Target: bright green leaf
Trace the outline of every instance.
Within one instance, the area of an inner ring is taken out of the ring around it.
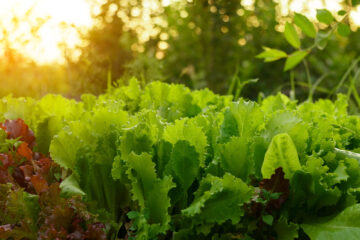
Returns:
[[[305,16],[301,14],[297,13],[295,13],[294,22],[306,35],[312,38],[315,38],[316,34],[316,30],[313,23]]]
[[[274,174],[276,169],[280,167],[282,168],[285,174],[285,178],[290,179],[294,172],[301,169],[301,165],[300,164],[296,147],[291,138],[287,133],[282,133],[277,135],[273,138],[267,151],[265,155],[264,161],[262,166],[261,171],[263,178],[271,178],[271,175]]]
[[[270,62],[278,60],[282,58],[286,58],[287,56],[287,54],[283,51],[277,49],[273,49],[265,47],[264,46],[264,51],[255,57],[260,58],[264,58],[265,60],[265,62]]]
[[[180,140],[184,140],[188,142],[191,146],[195,147],[195,148],[199,155],[200,162],[200,166],[204,166],[204,160],[205,162],[204,156],[207,144],[207,140],[206,136],[201,127],[193,120],[184,118],[185,119],[180,119],[175,121],[175,123],[166,127],[164,133],[163,138],[174,145]]]
[[[285,63],[284,71],[287,71],[292,69],[300,63],[309,53],[308,51],[300,50],[299,50],[290,55],[287,59]]]
[[[68,177],[63,181],[62,181],[60,185],[61,189],[62,196],[63,195],[67,197],[70,197],[74,195],[81,195],[81,196],[85,195],[85,194],[82,189],[81,189],[77,180],[73,173],[72,175]]]
[[[317,9],[317,14],[316,16],[319,22],[324,23],[329,25],[330,24],[334,21],[334,19],[331,13],[331,12],[326,9]]]
[[[70,132],[64,131],[63,131],[54,137],[51,143],[50,148],[50,152],[53,159],[53,160],[61,166],[65,168],[67,168],[74,169],[74,168],[76,161],[76,156],[77,152],[81,145],[81,140],[76,136]]]
[[[338,166],[335,170],[334,172],[336,175],[335,181],[336,183],[340,183],[342,181],[346,181],[349,177],[349,176],[346,171],[346,167],[343,162],[340,162]]]
[[[285,28],[284,35],[286,39],[292,46],[296,48],[300,48],[301,43],[297,32],[296,31],[295,27],[291,24],[287,22],[285,26]]]

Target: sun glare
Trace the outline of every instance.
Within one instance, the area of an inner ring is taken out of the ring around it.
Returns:
[[[74,50],[76,45],[83,44],[76,29],[86,30],[94,24],[91,14],[97,12],[104,0],[0,0],[0,55],[6,54],[6,49],[11,49],[15,50],[21,54],[30,58],[41,64],[54,62],[61,63],[65,62],[64,55],[65,50],[71,50],[71,57],[76,57],[78,53]],[[158,28],[154,28],[153,23],[149,20],[153,11],[160,11],[161,5],[159,6],[157,1],[151,0],[144,0],[142,4],[143,11],[135,7],[131,13],[134,19],[128,22],[126,27],[135,29],[139,36],[139,42],[146,42],[152,35],[160,33]],[[323,0],[298,0],[294,1],[286,0],[276,0],[279,4],[279,14],[285,16],[292,12],[301,12],[315,20],[316,18],[316,9],[325,7],[331,11],[335,12],[341,9],[341,0],[321,1]],[[349,14],[354,25],[360,26],[360,6]],[[246,9],[251,9],[255,1],[251,0],[241,0],[241,2]],[[127,15],[116,8],[113,9],[124,22],[129,20]],[[162,7],[181,2],[181,0],[162,0]],[[156,24],[162,24],[161,19],[155,19]],[[191,3],[194,0],[186,0]],[[164,43],[160,46],[165,48]]]
[[[11,48],[16,50],[23,55],[35,60],[40,64],[52,62],[57,62],[61,63],[64,61],[63,54],[63,49],[61,45],[70,49],[81,43],[78,32],[71,26],[76,26],[84,29],[90,27],[92,24],[90,5],[84,0],[14,0],[9,1],[0,1],[0,18],[1,20],[0,27],[2,34],[0,34],[0,48],[4,49],[7,43]]]

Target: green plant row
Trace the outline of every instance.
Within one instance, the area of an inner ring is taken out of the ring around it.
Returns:
[[[181,85],[170,85],[156,81],[142,88],[134,78],[127,87],[109,89],[107,93],[101,96],[83,95],[80,102],[49,94],[40,100],[26,98],[3,98],[0,102],[0,120],[21,118],[34,130],[37,141],[34,151],[50,154],[51,158],[64,169],[62,174],[67,177],[60,185],[63,197],[81,196],[90,211],[107,224],[108,239],[288,239],[311,239],[315,240],[360,239],[360,166],[360,117],[347,115],[347,101],[345,96],[339,95],[337,101],[322,100],[298,104],[282,94],[271,96],[257,103],[241,99],[234,103],[231,96],[219,96],[208,90],[192,91]]]

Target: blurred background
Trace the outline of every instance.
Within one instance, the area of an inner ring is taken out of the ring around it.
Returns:
[[[142,84],[156,80],[184,84],[191,88],[196,89],[207,87],[218,93],[227,94],[232,80],[236,77],[242,81],[258,78],[258,82],[245,86],[241,96],[255,100],[260,94],[265,96],[280,91],[288,93],[290,72],[283,72],[284,61],[266,63],[254,57],[262,51],[262,46],[281,49],[287,52],[294,51],[282,35],[286,21],[291,21],[295,12],[302,13],[314,21],[318,28],[323,27],[316,21],[316,9],[325,8],[334,13],[342,9],[350,12],[351,35],[345,38],[335,34],[324,51],[316,51],[308,58],[312,76],[315,80],[326,73],[326,79],[320,83],[315,93],[315,97],[324,97],[336,84],[360,52],[360,34],[357,30],[360,25],[360,0],[199,0],[0,0],[0,96],[10,95],[40,97],[48,93],[58,93],[77,99],[81,93],[101,94],[108,86],[126,84],[131,76],[137,77]],[[305,71],[300,64],[294,71],[297,96],[306,96],[307,89]]]

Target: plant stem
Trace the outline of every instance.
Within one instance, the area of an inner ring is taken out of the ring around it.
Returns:
[[[349,151],[336,148],[335,147],[335,152],[338,157],[343,158],[351,158],[356,159],[360,164],[360,154],[358,153],[353,152]]]
[[[341,87],[344,83],[347,78],[353,69],[356,67],[358,62],[360,61],[360,57],[356,59],[355,59],[352,64],[347,70],[336,87],[331,93],[329,97],[333,94],[338,92]]]
[[[290,82],[291,86],[290,97],[291,100],[296,100],[295,86],[294,71],[290,71]]]
[[[313,94],[312,80],[311,79],[309,67],[306,59],[304,59],[303,63],[304,63],[306,74],[307,77],[309,90],[308,101],[312,102]]]
[[[315,82],[312,87],[312,94],[317,91],[317,88],[320,83],[327,77],[328,73],[324,73],[323,75],[318,78]]]
[[[359,109],[360,107],[360,98],[356,88],[355,83],[358,79],[360,75],[360,69],[358,69],[355,74],[354,78],[352,79],[350,87],[349,87],[353,93],[353,95],[355,99]]]

